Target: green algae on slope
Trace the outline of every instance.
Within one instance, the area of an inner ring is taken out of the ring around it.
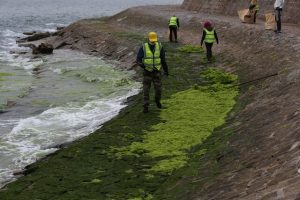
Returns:
[[[237,78],[237,76],[220,70],[216,68],[209,68],[201,73],[201,78],[202,76],[205,80],[209,81],[210,84],[231,84],[236,82]]]
[[[201,144],[215,129],[225,123],[225,118],[235,104],[235,98],[238,94],[237,88],[227,87],[227,83],[234,83],[238,77],[221,71],[217,69],[207,69],[201,76],[207,80],[212,82],[210,86],[203,86],[177,93],[171,96],[171,98],[163,101],[163,104],[169,109],[163,109],[160,114],[161,123],[152,126],[151,131],[146,132],[142,142],[133,142],[130,146],[122,148],[117,154],[119,158],[125,155],[148,156],[157,160],[157,163],[146,171],[156,173],[165,173],[169,174],[173,171],[184,166],[188,160],[188,152],[193,146]]]
[[[13,74],[8,73],[4,73],[0,72],[0,81],[3,81],[3,78],[1,77],[8,76],[12,76]]]
[[[180,47],[177,49],[181,52],[188,53],[200,53],[204,52],[204,49],[199,45],[186,45],[182,47]]]
[[[166,43],[164,46],[172,75],[168,78],[164,78],[164,98],[171,99],[163,101],[164,106],[168,106],[167,109],[159,110],[150,104],[150,112],[146,115],[140,112],[142,105],[142,93],[132,99],[136,100],[115,118],[105,124],[102,128],[81,141],[74,142],[67,148],[44,160],[29,167],[26,171],[29,175],[23,177],[17,181],[7,186],[5,190],[0,193],[0,199],[22,200],[41,199],[59,199],[63,200],[100,199],[114,200],[128,199],[137,200],[166,199],[161,196],[154,196],[167,179],[176,175],[178,171],[169,176],[178,167],[173,165],[182,164],[189,167],[191,161],[190,157],[195,147],[191,145],[182,148],[175,144],[170,147],[169,152],[175,149],[178,155],[167,154],[167,150],[162,148],[159,153],[163,156],[150,157],[154,148],[147,149],[143,146],[134,152],[130,151],[134,144],[150,144],[150,133],[161,137],[156,133],[162,129],[175,129],[170,125],[178,125],[168,115],[172,113],[172,117],[177,115],[176,109],[182,104],[190,104],[189,100],[184,98],[184,96],[194,99],[202,92],[206,93],[208,99],[215,97],[224,89],[225,94],[228,88],[223,84],[215,84],[208,80],[205,87],[197,86],[195,91],[189,88],[197,80],[201,80],[198,74],[202,70],[198,65],[199,55],[178,51],[178,44]],[[197,153],[197,162],[202,154],[208,151],[209,147]],[[111,155],[111,147],[118,150],[117,155],[120,159],[115,159],[115,151]],[[183,119],[184,123],[190,123],[189,119]],[[160,130],[153,130],[156,126]],[[184,137],[191,137],[185,133]],[[162,192],[167,193],[169,188]],[[195,108],[189,107],[193,112]]]

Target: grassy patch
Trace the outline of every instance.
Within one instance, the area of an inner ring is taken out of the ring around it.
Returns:
[[[32,100],[31,104],[35,106],[40,106],[47,107],[51,104],[50,103],[47,99],[34,99],[36,100]]]
[[[147,37],[133,32],[115,32],[114,34],[118,37],[122,39],[137,41],[141,41],[145,42],[147,41]]]
[[[177,49],[180,51],[186,53],[200,53],[204,52],[204,49],[199,45],[186,45]]]
[[[201,78],[202,77],[206,80],[211,84],[232,84],[237,82],[237,76],[226,72],[218,69],[216,68],[210,68],[206,70],[201,74]]]
[[[28,96],[29,93],[31,89],[30,87],[26,87],[22,88],[22,89],[19,95],[18,96],[19,98],[23,98],[27,96]]]
[[[5,105],[1,104],[0,105],[0,111],[4,110],[6,107]]]
[[[3,76],[11,76],[14,75],[10,73],[6,73],[0,72],[0,77]]]
[[[0,72],[0,81],[3,81],[3,77],[7,76],[11,76],[14,74],[8,73],[6,73]],[[0,86],[1,86],[1,85],[0,84]]]

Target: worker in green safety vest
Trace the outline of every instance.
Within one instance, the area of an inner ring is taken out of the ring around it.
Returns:
[[[258,10],[259,12],[259,7],[258,0],[251,0],[249,8],[250,13],[254,15],[253,16],[254,23],[256,23],[256,18]]]
[[[171,18],[170,16],[169,23],[169,41],[172,42],[173,42],[173,36],[174,34],[174,38],[176,43],[178,42],[177,37],[177,31],[179,28],[179,18],[177,18],[174,14]]]
[[[207,54],[207,58],[208,62],[211,62],[212,58],[212,47],[214,42],[218,42],[216,43],[219,44],[219,42],[217,34],[215,30],[210,22],[206,21],[204,24],[204,27],[201,42],[201,46],[203,45],[203,41],[205,43]]]
[[[155,92],[155,102],[157,107],[161,109],[162,107],[161,102],[162,87],[161,74],[162,68],[165,75],[168,76],[168,67],[165,58],[165,52],[160,42],[158,42],[158,35],[154,32],[150,32],[148,35],[148,42],[144,43],[139,50],[136,61],[138,65],[144,69],[143,74],[143,89],[144,97],[143,112],[148,114],[149,110],[150,99],[149,95],[152,81],[154,86]]]

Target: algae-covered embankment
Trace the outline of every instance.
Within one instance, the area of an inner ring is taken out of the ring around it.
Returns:
[[[119,199],[159,199],[163,196],[155,193],[167,179],[177,170],[187,165],[192,154],[201,157],[208,149],[195,147],[206,141],[215,128],[225,123],[226,116],[234,106],[238,88],[232,86],[238,80],[235,76],[213,68],[209,68],[201,73],[202,69],[198,64],[203,61],[203,51],[198,47],[201,53],[189,53],[190,45],[180,49],[181,45],[164,44],[168,53],[167,58],[172,69],[172,76],[164,79],[164,97],[163,104],[166,109],[159,110],[153,106],[150,107],[150,113],[146,115],[141,112],[142,103],[140,95],[132,98],[130,106],[123,110],[119,116],[107,123],[98,131],[86,138],[73,144],[42,161],[29,167],[26,171],[27,175],[10,184],[0,193],[0,197],[7,199]]]
[[[172,12],[181,18],[180,45],[165,43],[171,76],[164,78],[164,104],[167,108],[160,111],[152,105],[148,116],[141,113],[141,94],[128,100],[130,105],[121,112],[119,116],[104,125],[102,129],[84,139],[73,144],[42,161],[29,167],[26,176],[9,185],[0,193],[0,197],[8,199],[178,199],[297,199],[299,195],[299,179],[297,166],[299,151],[299,118],[298,103],[300,99],[299,89],[299,27],[285,26],[286,32],[280,35],[265,31],[261,21],[256,25],[241,24],[237,18],[191,12],[176,7],[162,6],[132,8],[107,19],[82,20],[59,32],[58,36],[49,39],[56,47],[76,49],[106,58],[121,61],[121,66],[128,66],[134,60],[137,48],[144,39],[145,34],[149,31],[155,30],[162,36],[167,36],[166,22]],[[205,64],[203,54],[182,52],[177,48],[190,44],[200,43],[201,22],[206,19],[213,20],[220,36],[221,45],[215,47],[217,60],[212,66]],[[214,70],[205,71],[210,67],[222,68],[237,74],[242,82],[276,73],[279,75],[240,86],[241,92],[234,110],[227,118],[227,123],[223,124],[226,116],[234,103],[233,99],[236,94],[235,88],[227,85],[233,83],[232,77]],[[208,136],[214,130],[214,134]]]

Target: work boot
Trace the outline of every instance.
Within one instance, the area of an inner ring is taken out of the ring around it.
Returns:
[[[148,107],[144,107],[143,109],[143,113],[148,113],[149,111]]]
[[[162,103],[161,105],[160,101],[156,101],[157,108],[161,109],[162,107]]]

